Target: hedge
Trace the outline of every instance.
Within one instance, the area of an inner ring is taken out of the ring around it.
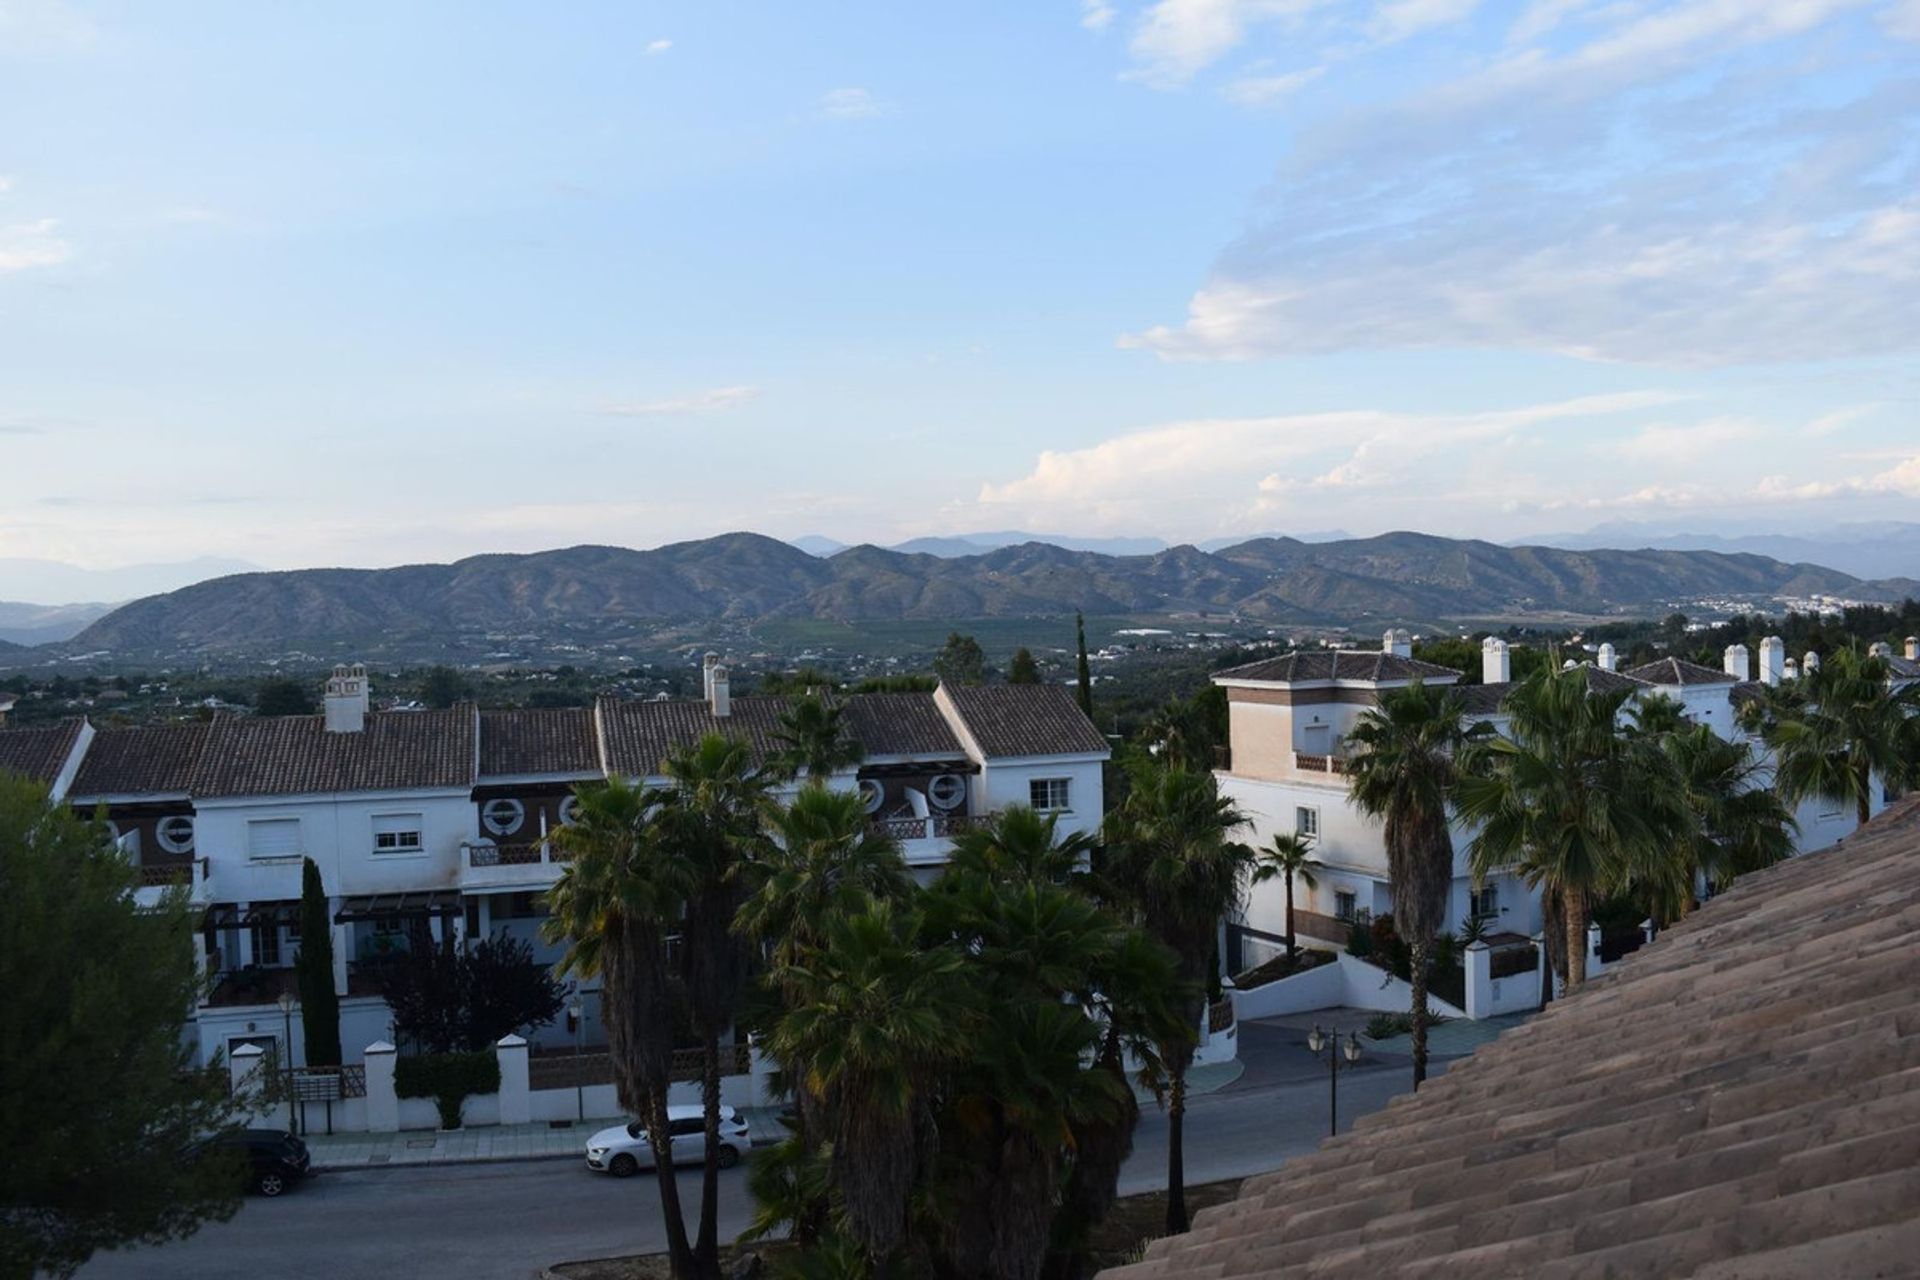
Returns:
[[[404,1098],[433,1098],[440,1113],[441,1127],[448,1129],[460,1128],[464,1098],[476,1094],[497,1093],[501,1085],[497,1055],[489,1050],[403,1057],[396,1062],[395,1085],[397,1096]]]

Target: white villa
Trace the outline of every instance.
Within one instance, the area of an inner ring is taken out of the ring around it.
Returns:
[[[574,786],[611,777],[658,781],[666,754],[713,731],[744,739],[760,761],[773,753],[785,697],[730,697],[727,670],[709,655],[702,701],[601,701],[577,709],[374,711],[365,668],[339,666],[327,682],[322,714],[274,718],[222,716],[198,724],[112,728],[74,719],[52,727],[0,729],[0,769],[34,778],[81,812],[102,806],[122,848],[140,866],[147,896],[183,884],[203,914],[195,944],[213,984],[193,1020],[202,1062],[252,1043],[265,1049],[290,1032],[295,1062],[304,1062],[300,1017],[284,1018],[276,1000],[291,990],[304,858],[316,861],[330,902],[343,1046],[351,1063],[370,1042],[392,1039],[389,1010],[363,970],[413,937],[479,937],[503,931],[532,940],[544,960],[560,950],[538,942],[541,899],[565,866],[549,835],[571,819]],[[865,759],[828,783],[861,792],[871,817],[902,842],[909,865],[929,878],[946,861],[954,833],[993,810],[1018,802],[1061,815],[1064,830],[1093,832],[1101,820],[1107,743],[1062,686],[994,686],[838,697]],[[587,1003],[584,1038],[601,1041],[594,1004]],[[550,1027],[535,1040],[564,1041],[567,1033]]]
[[[1279,831],[1313,836],[1318,862],[1315,887],[1295,886],[1296,933],[1310,941],[1343,944],[1356,913],[1385,914],[1392,908],[1382,827],[1361,815],[1348,799],[1344,774],[1345,740],[1356,719],[1386,691],[1420,680],[1430,685],[1456,685],[1458,671],[1414,659],[1408,631],[1387,631],[1379,651],[1298,651],[1217,672],[1212,678],[1228,697],[1230,746],[1225,767],[1216,771],[1220,788],[1252,818],[1251,843],[1264,846]],[[1603,644],[1585,672],[1593,690],[1629,688],[1637,695],[1663,694],[1680,702],[1688,716],[1731,739],[1745,737],[1736,722],[1737,707],[1761,686],[1795,678],[1801,665],[1786,658],[1783,641],[1771,636],[1761,644],[1757,674],[1743,645],[1729,646],[1721,671],[1673,658],[1618,671],[1612,646]],[[1470,832],[1455,830],[1456,868],[1447,918],[1456,925],[1470,916],[1483,921],[1490,933],[1516,942],[1541,929],[1538,896],[1513,874],[1493,874],[1476,892],[1465,859]],[[1492,637],[1484,641],[1482,683],[1460,688],[1468,717],[1502,727],[1501,703],[1512,686],[1507,642]],[[1834,844],[1854,829],[1853,810],[1812,802],[1798,812],[1800,851]],[[1254,887],[1241,924],[1270,936],[1285,932],[1285,890],[1278,880]],[[1903,657],[1881,647],[1901,685],[1920,679],[1920,640],[1907,638]],[[1888,796],[1875,796],[1874,812],[1884,809]],[[1803,664],[1817,666],[1818,656],[1808,653]]]

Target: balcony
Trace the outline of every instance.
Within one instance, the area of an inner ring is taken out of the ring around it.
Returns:
[[[875,833],[890,837],[900,843],[906,862],[910,865],[938,864],[946,862],[951,840],[964,831],[989,824],[992,815],[948,814],[933,813],[925,817],[875,817],[870,824]]]
[[[463,888],[546,888],[555,883],[570,857],[565,850],[549,840],[522,843],[462,842],[459,885]]]
[[[151,863],[138,866],[139,881],[135,889],[135,903],[142,908],[151,908],[158,905],[164,893],[177,887],[186,887],[188,900],[193,905],[205,905],[211,900],[209,887],[210,867],[207,857],[195,857],[188,861],[176,863]]]
[[[1300,771],[1337,775],[1343,775],[1346,771],[1346,758],[1338,755],[1313,754],[1294,752],[1294,761],[1296,769]]]

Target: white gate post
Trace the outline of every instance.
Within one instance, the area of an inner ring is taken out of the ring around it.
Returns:
[[[384,1041],[376,1041],[364,1049],[367,1127],[369,1132],[399,1132],[399,1104],[395,1083],[396,1051],[393,1045]]]
[[[1491,951],[1487,943],[1477,939],[1465,949],[1465,996],[1467,1017],[1471,1020],[1479,1020],[1492,1015],[1493,993],[1490,959]]]
[[[525,1124],[531,1121],[529,1058],[528,1042],[521,1036],[511,1033],[497,1042],[495,1051],[499,1068],[500,1080],[498,1099],[500,1125]]]

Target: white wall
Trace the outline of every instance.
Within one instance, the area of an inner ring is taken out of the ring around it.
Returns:
[[[1235,989],[1233,996],[1237,1020],[1265,1018],[1339,1007],[1357,1008],[1385,1012],[1404,1012],[1411,1007],[1412,993],[1411,985],[1368,962],[1343,953],[1337,953],[1334,962],[1248,991]],[[1429,1010],[1449,1018],[1465,1018],[1465,1012],[1430,994]]]
[[[215,896],[224,903],[297,898],[301,890],[301,859],[250,860],[247,822],[254,819],[292,818],[301,822],[302,853],[317,862],[327,894],[334,897],[398,891],[449,888],[458,883],[461,842],[478,838],[477,810],[468,791],[377,793],[203,800],[196,804],[195,852],[208,858]],[[376,854],[373,850],[373,816],[385,813],[418,813],[422,819],[422,854]]]
[[[1043,778],[1069,778],[1071,811],[1060,815],[1059,830],[1063,833],[1096,833],[1102,821],[1104,805],[1102,760],[1095,758],[1070,758],[995,760],[984,763],[974,791],[973,812],[982,813],[1030,802],[1030,781]]]

